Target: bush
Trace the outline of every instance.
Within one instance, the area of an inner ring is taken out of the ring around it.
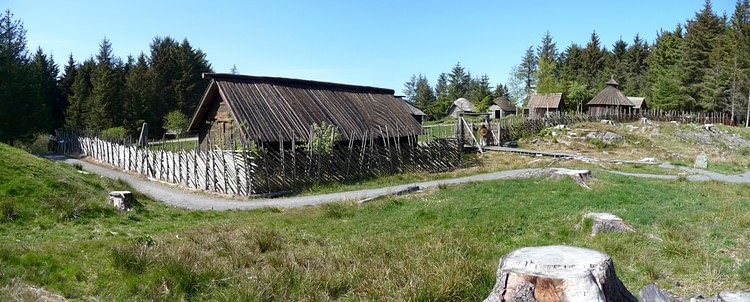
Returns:
[[[7,222],[11,222],[16,220],[21,216],[20,212],[17,208],[16,203],[14,199],[8,199],[0,202],[0,215],[2,215],[2,219]]]
[[[127,131],[124,127],[120,126],[121,127],[115,127],[106,129],[101,132],[100,137],[102,139],[109,140],[120,141],[124,140],[127,135]]]
[[[151,255],[149,253],[149,246],[139,243],[135,243],[133,244],[123,245],[114,247],[111,254],[113,259],[113,263],[114,267],[129,273],[138,274],[142,273],[153,263]]]
[[[255,242],[257,246],[260,253],[264,253],[279,250],[281,249],[283,243],[282,239],[278,233],[274,230],[261,230],[256,234],[255,238]]]

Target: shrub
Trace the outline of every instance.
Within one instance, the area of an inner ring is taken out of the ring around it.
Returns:
[[[152,258],[149,252],[149,247],[150,246],[138,243],[123,245],[114,247],[111,254],[113,259],[113,263],[114,267],[129,273],[138,274],[143,273],[153,262]]]
[[[0,202],[0,214],[2,215],[2,219],[7,222],[12,222],[19,218],[21,215],[20,211],[17,208],[16,203],[14,199],[8,199]]]
[[[274,230],[261,230],[256,234],[255,238],[255,242],[260,253],[264,253],[279,250],[282,248],[283,241],[278,232]]]

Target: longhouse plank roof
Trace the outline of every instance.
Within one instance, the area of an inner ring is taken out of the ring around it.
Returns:
[[[421,125],[411,116],[411,112],[406,103],[395,95],[393,90],[373,87],[285,78],[249,76],[228,74],[203,74],[212,79],[191,120],[189,130],[195,130],[204,122],[211,104],[217,96],[226,101],[230,108],[233,120],[237,122],[247,138],[262,141],[289,141],[308,137],[313,124],[327,123],[336,126],[343,140],[361,139],[365,134],[369,137],[379,137],[387,132],[389,137],[418,135],[421,131]]]
[[[546,94],[535,94],[531,95],[527,107],[532,109],[535,108],[557,108],[561,105],[562,93],[548,93]]]

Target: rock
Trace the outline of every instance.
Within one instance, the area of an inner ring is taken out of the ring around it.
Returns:
[[[116,208],[118,210],[122,212],[129,211],[135,206],[142,207],[140,206],[144,206],[136,200],[133,194],[129,191],[113,191],[109,193],[108,200],[109,204]]]
[[[622,142],[624,139],[621,135],[611,132],[600,132],[594,131],[596,132],[591,132],[587,135],[587,139],[598,139],[606,143],[610,144],[618,142]]]
[[[715,132],[714,129],[714,124],[704,124],[703,127],[704,130],[711,132]]]
[[[592,219],[592,225],[591,236],[593,237],[600,232],[633,232],[635,231],[632,226],[631,226],[622,219],[614,214],[608,213],[588,213],[584,215],[584,219]]]
[[[725,291],[721,292],[715,296],[709,298],[704,301],[708,302],[745,302],[750,301],[750,291]]]
[[[640,290],[638,296],[638,302],[670,302],[669,296],[660,288],[654,284],[649,284]]]
[[[648,118],[641,118],[640,121],[641,124],[646,124],[650,125],[653,124]]]
[[[641,162],[654,163],[658,160],[657,159],[653,157],[645,157],[640,160]]]
[[[615,124],[614,121],[610,120],[603,119],[599,122],[602,124],[613,125]]]
[[[694,167],[697,168],[705,169],[708,168],[708,159],[706,154],[705,153],[701,153],[701,154],[697,156],[694,163]]]
[[[559,245],[555,246],[529,247],[514,250],[502,258],[496,274],[496,284],[484,302],[519,301],[535,301],[539,302],[558,301],[596,302],[613,301],[621,301],[636,302],[636,298],[628,291],[616,275],[612,259],[606,254],[593,250],[575,247]],[[534,300],[529,300],[529,291],[533,291]],[[525,283],[531,283],[532,287]]]

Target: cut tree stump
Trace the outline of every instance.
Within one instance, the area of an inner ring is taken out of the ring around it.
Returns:
[[[484,301],[489,302],[516,301],[538,302],[567,301],[586,302],[590,301],[605,302],[618,302],[622,301],[637,302],[636,298],[627,290],[615,274],[614,263],[608,255],[594,250],[568,246],[557,246],[528,247],[515,250],[503,257],[496,274],[496,284],[491,293]]]
[[[592,237],[601,232],[635,232],[634,228],[627,223],[622,219],[614,214],[608,213],[586,213],[583,219],[592,219],[592,224],[591,235]]]
[[[576,181],[580,185],[588,189],[591,189],[586,182],[588,180],[592,178],[591,171],[589,170],[577,170],[562,168],[556,168],[552,173],[552,177],[554,177],[557,181],[563,177],[569,177]]]
[[[111,191],[108,196],[108,203],[121,212],[130,211],[132,207],[136,206],[140,207],[144,206],[136,200],[133,194],[129,191]]]

